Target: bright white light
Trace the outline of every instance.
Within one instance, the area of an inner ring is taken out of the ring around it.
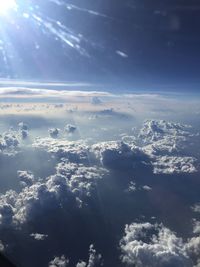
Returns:
[[[3,14],[7,13],[9,10],[14,9],[17,7],[16,1],[14,0],[0,0],[0,15]]]

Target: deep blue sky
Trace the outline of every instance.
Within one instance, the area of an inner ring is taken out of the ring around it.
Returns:
[[[0,78],[16,78],[22,80],[63,81],[81,81],[104,84],[115,84],[121,87],[153,88],[198,89],[200,81],[199,75],[200,67],[200,2],[192,0],[155,1],[145,0],[78,0],[70,1],[64,0],[28,1],[18,0],[18,11],[9,10],[8,14],[0,15],[0,34],[2,42],[0,53]]]

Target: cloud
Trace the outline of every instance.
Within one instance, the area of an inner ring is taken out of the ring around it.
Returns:
[[[9,227],[12,223],[12,219],[14,215],[14,210],[12,206],[12,205],[5,203],[0,203],[0,225],[4,225],[5,227]]]
[[[34,238],[34,239],[38,241],[42,241],[46,239],[48,236],[48,235],[36,233],[32,233],[30,236]]]
[[[69,97],[96,97],[94,96],[100,97],[104,96],[105,97],[111,96],[113,95],[108,92],[98,91],[84,91],[72,90],[74,91],[66,90],[54,90],[33,88],[19,87],[4,87],[6,88],[1,88],[0,93],[0,98],[10,97],[15,98],[21,98],[25,99],[29,98],[29,100],[31,96],[35,98],[45,98],[43,97],[50,98],[54,98],[58,99],[59,98],[63,98],[65,99]],[[80,84],[77,84],[77,88],[78,86]]]
[[[37,138],[34,142],[32,146],[38,149],[44,150],[54,155],[60,159],[61,158],[65,158],[69,160],[70,161],[79,163],[82,162],[87,162],[88,160],[89,152],[89,148],[84,141],[81,140],[72,142],[68,141],[64,139],[64,140],[48,138]]]
[[[48,130],[49,132],[50,137],[55,138],[57,138],[59,134],[60,130],[61,129],[56,128],[52,128]]]
[[[98,266],[102,265],[103,261],[102,263],[102,258],[101,254],[97,254],[96,250],[94,249],[94,245],[92,245],[94,244],[90,245],[89,250],[89,256],[88,263],[84,262],[83,261],[78,263],[76,266],[77,267],[94,267],[98,265]]]
[[[33,186],[23,188],[19,194],[13,191],[8,191],[0,197],[0,202],[1,210],[0,208],[1,220],[0,227],[17,227],[29,222],[34,222],[38,220],[40,216],[44,216],[50,212],[60,208],[63,204],[66,208],[69,207],[74,208],[77,206],[75,198],[69,188],[67,181],[64,177],[60,176],[53,176],[48,178],[45,182],[36,182]]]
[[[138,190],[143,191],[150,191],[153,189],[149,186],[148,185],[140,186],[139,186],[135,183],[137,182],[131,181],[128,186],[128,188],[124,191],[130,193],[138,191]]]
[[[193,130],[191,126],[189,125],[182,124],[163,120],[146,120],[143,125],[138,136],[139,141],[143,145],[152,145],[152,152],[157,150],[159,154],[159,152],[165,151],[165,153],[167,152],[171,153],[176,152],[180,152],[180,151],[184,144],[188,145],[189,137],[194,137]],[[163,150],[163,146],[165,146],[164,148]]]
[[[187,154],[191,155],[191,148],[190,150],[191,143],[193,144],[197,134],[193,132],[192,127],[188,125],[184,125],[179,123],[169,122],[162,120],[146,120],[138,136],[138,142],[142,147],[143,151],[150,157],[155,174],[191,173],[197,172],[197,161],[195,157],[189,156]]]
[[[28,135],[29,135],[28,131],[24,130],[21,130],[20,133],[22,139],[24,139],[22,140],[27,139]]]
[[[51,261],[50,262],[48,266],[51,267],[67,267],[67,266],[69,262],[69,260],[64,257],[66,256],[62,255],[61,257],[56,257]]]
[[[145,161],[147,162],[148,161],[148,157],[139,147],[133,146],[132,147],[127,144],[123,142],[109,141],[110,142],[105,142],[94,144],[91,149],[96,155],[100,160],[105,167],[113,169],[124,168],[133,168],[137,163],[141,163]]]
[[[94,105],[98,105],[102,103],[102,102],[99,97],[94,96],[93,98],[92,96],[91,103]]]
[[[19,138],[18,133],[12,130],[9,131],[0,135],[0,152],[4,154],[13,156],[14,155],[18,152],[19,144]]]
[[[10,132],[8,132],[2,135],[4,136],[1,137],[0,144],[1,149],[11,148],[15,148],[19,145],[19,141],[18,141],[17,137],[13,131],[13,134],[10,130]]]
[[[157,174],[172,174],[189,173],[193,173],[197,172],[197,168],[195,167],[196,163],[196,159],[192,157],[183,157],[163,156],[161,157],[157,157],[155,162],[153,162],[154,169],[154,173]]]
[[[60,162],[56,168],[56,174],[48,177],[43,181],[38,181],[33,183],[34,179],[32,173],[23,171],[18,172],[19,176],[24,183],[30,185],[23,188],[21,192],[17,193],[13,191],[8,191],[0,196],[0,227],[18,226],[25,223],[37,221],[39,217],[54,211],[64,207],[67,210],[73,210],[82,206],[92,194],[95,190],[97,180],[101,178],[105,173],[104,169],[95,166],[91,167],[83,166],[85,165],[66,162]]]
[[[65,126],[65,130],[66,132],[71,134],[75,132],[77,128],[75,125],[68,124]]]
[[[128,55],[125,53],[119,50],[118,51],[117,49],[116,54],[123,58],[128,58]]]
[[[0,241],[0,252],[4,252],[5,248],[1,240]]]
[[[27,124],[23,122],[20,122],[18,125],[20,130],[23,130],[28,131],[29,128]]]
[[[192,267],[193,265],[187,253],[183,240],[175,235],[172,231],[162,225],[153,225],[149,223],[134,223],[125,226],[125,235],[120,242],[120,246],[122,253],[122,262],[131,265],[138,267],[161,267],[166,266],[183,267]]]
[[[196,234],[200,234],[200,221],[194,220],[193,227],[193,233]]]
[[[103,263],[101,254],[98,254],[95,249],[93,244],[91,244],[89,248],[89,255],[88,262],[87,262],[80,260],[76,265],[76,267],[93,267],[102,266],[102,262]],[[60,257],[56,257],[49,263],[49,267],[67,267],[70,261],[63,255]]]
[[[33,173],[29,171],[18,171],[18,173],[17,171],[20,182],[22,186],[32,186],[34,183],[35,179]]]
[[[200,213],[200,203],[196,203],[192,208],[193,211],[197,213]]]
[[[93,190],[95,189],[96,185],[96,181],[102,178],[102,176],[106,173],[106,169],[100,168],[96,166],[88,167],[90,166],[85,166],[82,164],[77,164],[65,162],[60,162],[62,163],[58,163],[57,168],[56,166],[57,175],[61,175],[67,178],[68,180],[68,184],[71,191],[78,197],[82,198],[82,196],[90,196]]]

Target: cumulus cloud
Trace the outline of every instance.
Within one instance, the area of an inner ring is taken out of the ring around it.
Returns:
[[[16,134],[14,132],[10,131],[8,132],[7,132],[0,136],[0,149],[2,150],[11,148],[15,148],[19,145],[19,141]]]
[[[69,262],[69,260],[64,257],[66,256],[62,255],[61,257],[56,257],[51,261],[50,261],[48,266],[51,267],[67,267],[67,266]]]
[[[169,136],[180,137],[184,138],[191,135],[191,126],[178,123],[163,121],[165,120],[149,120],[145,121],[141,130],[140,129],[139,137],[144,144],[148,144],[162,139]]]
[[[33,144],[33,147],[44,150],[50,153],[51,153],[59,158],[65,158],[73,162],[83,162],[88,161],[89,148],[84,141],[81,140],[72,142],[65,140],[61,140],[49,138],[37,138]]]
[[[189,257],[185,248],[185,245],[182,239],[176,236],[173,232],[166,228],[162,225],[153,225],[149,223],[134,223],[125,226],[125,235],[120,242],[120,245],[122,253],[122,262],[139,267],[159,267],[163,266],[176,267],[180,266],[191,267],[193,266],[192,262]]]
[[[94,166],[93,167],[85,166],[82,164],[77,164],[65,162],[62,162],[58,164],[56,168],[58,176],[59,175],[61,175],[68,179],[68,183],[70,190],[78,196],[76,197],[86,196],[90,196],[92,191],[95,189],[96,183],[97,180],[102,178],[102,176],[106,173],[105,169]]]
[[[34,176],[32,172],[28,171],[18,171],[18,175],[20,182],[22,186],[29,186],[33,185],[34,181]]]
[[[70,210],[79,208],[86,199],[95,191],[97,179],[101,179],[104,173],[104,169],[93,166],[94,167],[88,167],[81,164],[62,162],[57,165],[56,170],[56,174],[48,177],[43,181],[38,181],[33,183],[34,179],[32,173],[23,171],[18,173],[23,183],[30,186],[25,186],[19,194],[13,191],[8,191],[3,195],[0,196],[0,226],[2,227],[22,225],[24,223],[37,220],[41,216],[45,216],[45,214],[54,210],[57,210],[62,207]]]
[[[95,249],[93,244],[91,244],[89,248],[89,257],[87,262],[80,260],[76,265],[76,267],[94,267],[101,266],[103,265],[102,256],[102,255],[97,253]],[[63,255],[60,257],[56,257],[49,263],[49,267],[67,267],[70,261]]]
[[[103,165],[109,168],[114,169],[121,168],[125,168],[129,167],[130,168],[134,167],[135,164],[144,162],[148,162],[148,157],[139,147],[133,146],[132,147],[127,144],[123,142],[110,141],[108,142],[104,142],[95,144],[92,146],[92,150],[101,161]]]
[[[197,172],[197,168],[195,167],[196,163],[196,159],[192,157],[183,157],[167,156],[163,156],[161,157],[157,157],[155,161],[153,163],[154,169],[154,173],[157,174],[173,174],[188,173],[192,173]]]
[[[60,130],[57,128],[51,128],[50,130],[49,128],[49,133],[50,137],[55,138],[57,138],[59,134]]]
[[[162,266],[170,267],[174,266],[175,267],[195,267],[199,266],[200,262],[200,240],[199,221],[194,221],[193,226],[193,236],[187,239],[183,240],[183,238],[177,236],[177,234],[164,226],[163,224],[139,223],[134,223],[125,226],[125,234],[120,242],[121,253],[122,251],[121,258],[122,262],[127,264],[131,266],[133,265],[137,267],[164,267]]]
[[[91,246],[90,244],[89,251],[89,256],[88,263],[87,263],[83,261],[79,261],[81,262],[77,263],[76,267],[89,267],[102,266],[103,262],[102,259],[102,255],[97,253],[95,249],[93,243]]]
[[[128,188],[124,191],[130,193],[138,191],[138,190],[143,191],[150,191],[153,189],[149,186],[148,185],[140,186],[139,186],[135,183],[137,182],[131,181],[128,186]]]
[[[165,120],[146,120],[138,136],[138,141],[141,145],[144,152],[151,158],[151,162],[154,169],[154,173],[157,174],[189,173],[193,173],[197,171],[197,162],[195,157],[189,156],[187,155],[188,151],[188,147],[190,146],[192,138],[195,138],[196,134],[194,134],[191,126],[178,123],[163,121]]]
[[[66,132],[71,134],[75,132],[77,128],[75,125],[68,124],[65,126],[65,130]]]

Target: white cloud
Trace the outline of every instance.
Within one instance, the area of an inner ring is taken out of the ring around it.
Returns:
[[[151,163],[153,167],[154,174],[158,174],[165,173],[163,174],[184,173],[193,173],[197,171],[197,160],[193,157],[186,154],[191,153],[189,148],[191,144],[197,135],[193,131],[192,127],[188,125],[184,125],[179,123],[169,122],[162,120],[146,120],[138,136],[138,141],[142,146],[143,151],[148,154],[151,159]]]
[[[96,154],[97,158],[99,158],[103,165],[109,168],[114,168],[114,169],[127,167],[132,168],[135,164],[140,163],[144,161],[148,161],[148,157],[145,154],[139,147],[133,146],[132,147],[127,144],[123,142],[109,141],[110,142],[105,142],[94,144],[91,149]]]
[[[146,185],[145,185],[141,188],[143,188],[143,190],[147,191],[151,191],[152,189],[150,186]]]
[[[56,257],[51,261],[50,262],[48,266],[51,267],[66,267],[68,266],[69,260],[64,257],[66,256],[62,255],[61,257]]]
[[[192,208],[193,211],[197,213],[200,213],[200,203],[196,203]]]
[[[66,158],[71,161],[74,162],[80,163],[81,162],[88,161],[89,148],[85,143],[85,142],[80,140],[78,141],[71,142],[66,140],[55,139],[49,138],[37,138],[33,144],[33,147],[44,150],[50,153],[51,153],[59,158]]]
[[[46,214],[62,207],[70,210],[72,209],[79,208],[91,195],[95,190],[97,180],[100,179],[105,172],[104,169],[93,166],[94,167],[88,167],[81,164],[62,162],[57,165],[56,174],[48,177],[44,181],[40,181],[33,183],[34,179],[32,173],[23,171],[19,171],[19,176],[23,182],[29,185],[23,188],[21,192],[17,193],[13,191],[8,191],[3,195],[0,196],[0,227],[18,226],[28,222],[37,220],[41,216],[45,217]]]
[[[10,149],[15,148],[19,145],[19,141],[16,133],[12,131],[8,131],[10,132],[7,132],[0,136],[0,150]]]
[[[102,259],[102,258],[101,254],[97,254],[96,250],[94,249],[94,245],[92,245],[94,244],[90,245],[89,250],[89,257],[88,262],[80,261],[77,263],[76,267],[92,267],[99,266],[103,264]]]
[[[76,267],[94,267],[101,266],[103,265],[102,256],[102,255],[97,253],[95,248],[93,244],[91,244],[89,248],[89,257],[87,262],[80,260],[76,265]],[[70,261],[63,255],[60,257],[56,257],[49,263],[49,267],[67,267]]]
[[[71,191],[79,197],[86,196],[90,196],[92,192],[95,188],[97,180],[102,178],[102,176],[106,173],[105,169],[94,166],[93,167],[85,166],[82,164],[77,164],[65,162],[62,162],[58,164],[56,168],[58,176],[59,175],[61,175],[68,179],[68,184]]]
[[[128,58],[128,55],[125,53],[119,50],[118,51],[117,49],[116,54],[122,57],[123,58]]]
[[[23,186],[29,186],[33,185],[34,181],[34,176],[32,172],[28,171],[18,171],[18,175],[20,182],[22,185]]]
[[[134,181],[131,181],[128,186],[128,188],[124,191],[130,193],[138,191],[138,190],[143,191],[151,191],[152,189],[150,186],[146,185],[142,186],[138,186]]]
[[[200,234],[200,221],[194,220],[193,225],[193,233],[196,234]]]
[[[189,257],[185,248],[182,238],[177,237],[173,232],[161,225],[153,225],[149,223],[134,223],[125,226],[125,235],[120,242],[120,245],[122,253],[122,262],[139,267],[161,267],[166,266],[183,267],[191,267],[193,266],[192,262]]]
[[[141,130],[140,129],[139,137],[144,144],[151,144],[151,143],[162,139],[166,137],[171,136],[175,138],[185,138],[191,135],[191,126],[178,123],[163,121],[165,120],[149,120],[145,121]]]
[[[5,248],[1,240],[0,241],[0,252],[4,252]]]
[[[42,241],[46,239],[48,236],[48,235],[36,233],[32,233],[30,236],[34,238],[34,239],[38,241]]]
[[[197,172],[197,170],[195,166],[196,164],[196,159],[192,157],[183,157],[167,156],[163,156],[161,157],[157,157],[155,161],[154,163],[153,161],[154,173],[157,174],[173,174],[188,173],[192,173]]]

